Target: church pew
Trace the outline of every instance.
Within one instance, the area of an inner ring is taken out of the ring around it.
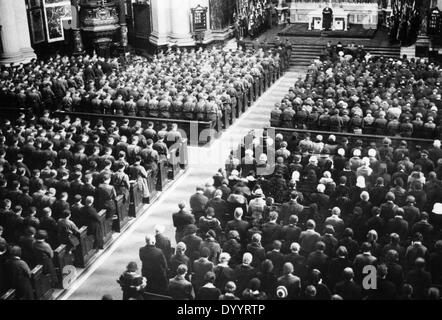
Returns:
[[[241,114],[244,107],[244,95],[239,93],[238,92],[237,99],[237,104],[235,112],[236,118],[239,118]]]
[[[99,119],[103,120],[105,126],[107,126],[112,120],[117,122],[117,126],[121,124],[124,119],[129,119],[129,126],[134,126],[137,121],[141,122],[143,128],[147,126],[148,122],[154,123],[155,130],[160,130],[162,124],[167,124],[169,129],[173,123],[177,124],[179,129],[184,131],[190,143],[190,138],[191,128],[196,128],[198,133],[198,145],[203,146],[209,142],[205,139],[201,139],[200,136],[201,132],[205,130],[215,130],[215,132],[220,132],[223,130],[219,128],[219,122],[215,121],[214,125],[211,121],[199,121],[176,119],[150,118],[146,117],[134,117],[128,116],[108,115],[91,113],[73,112],[58,111],[54,112],[54,116],[60,117],[69,116],[72,118],[79,118],[83,120],[87,120],[91,122],[91,127],[93,127]]]
[[[129,215],[132,217],[136,217],[138,212],[141,208],[143,205],[143,197],[142,192],[139,188],[137,182],[131,182],[130,195],[130,204]]]
[[[261,78],[259,77],[255,77],[255,96],[256,100],[262,95]]]
[[[169,179],[171,180],[175,180],[183,168],[184,171],[187,167],[188,161],[187,155],[188,157],[187,143],[188,142],[184,141],[179,144],[180,145],[169,150],[170,152],[171,157],[168,161],[170,169],[169,174]]]
[[[160,301],[164,300],[169,301],[173,300],[173,298],[169,296],[160,295],[152,293],[146,292],[144,293],[143,294],[144,300],[159,301]]]
[[[43,265],[37,265],[31,272],[31,282],[34,292],[35,300],[53,300],[52,294],[54,291],[51,284],[51,276],[43,273]]]
[[[187,169],[189,165],[188,146],[188,144],[186,140],[182,141],[179,152],[180,164],[181,169],[186,170],[188,170]]]
[[[103,246],[105,247],[107,243],[111,240],[113,232],[112,230],[112,226],[113,222],[112,217],[109,218],[106,216],[107,212],[106,210],[102,210],[98,212],[98,214],[100,218],[100,222],[103,234]]]
[[[87,235],[87,227],[83,226],[79,231],[80,235],[79,236],[80,245],[74,250],[75,262],[75,266],[81,268],[85,268],[90,260],[94,256],[97,251],[94,247],[94,237],[91,235]]]
[[[322,135],[326,140],[328,136],[333,135],[337,137],[337,142],[339,142],[339,138],[347,138],[349,142],[354,142],[357,140],[362,140],[365,145],[370,142],[376,142],[379,147],[385,138],[389,138],[392,142],[393,146],[399,145],[400,141],[406,141],[413,145],[409,145],[409,149],[415,145],[419,145],[423,148],[429,147],[433,144],[434,140],[415,138],[409,138],[394,136],[385,136],[373,135],[361,134],[338,132],[333,132],[314,130],[295,129],[285,128],[279,128],[275,128],[275,134],[281,133],[285,139],[290,139],[293,133],[298,133],[299,135],[298,140],[302,140],[306,133],[310,133],[312,137],[318,135]]]
[[[250,89],[249,87],[248,92],[249,96],[248,97],[249,99],[247,108],[251,106],[254,103],[255,99],[254,85],[252,82]]]
[[[153,170],[149,170],[148,173],[147,183],[149,191],[149,199],[145,199],[150,203],[151,203],[151,201],[155,196],[158,192],[158,179],[159,175],[158,171],[155,177]],[[141,200],[143,204],[145,200],[144,198],[143,200],[143,196],[141,192]]]
[[[58,284],[57,288],[63,289],[63,268],[68,265],[74,265],[74,257],[70,254],[68,253],[66,249],[66,245],[60,245],[59,247],[54,250],[54,256],[53,260],[56,273],[57,274]]]
[[[123,195],[119,195],[115,200],[116,207],[117,209],[117,213],[118,219],[114,221],[113,228],[114,231],[120,233],[122,229],[123,229],[130,219],[129,214],[129,208],[130,200],[128,199],[125,200]]]
[[[159,191],[163,191],[168,181],[168,165],[167,160],[163,160],[158,163],[158,174],[156,190]]]
[[[223,129],[226,130],[228,129],[233,122],[231,122],[232,116],[232,111],[224,110],[223,111],[223,115],[222,119],[217,120],[220,121],[222,121]],[[218,127],[220,127],[220,124],[218,124]]]
[[[10,300],[16,300],[16,291],[13,289],[11,289],[9,290],[1,296],[0,297],[0,301],[3,300],[3,301]]]

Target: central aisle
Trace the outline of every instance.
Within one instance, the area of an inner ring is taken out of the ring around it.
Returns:
[[[115,300],[120,300],[122,296],[121,288],[116,281],[127,265],[131,261],[137,262],[141,270],[141,263],[138,257],[139,248],[145,245],[144,239],[147,233],[153,233],[155,225],[160,224],[166,227],[166,235],[174,242],[175,231],[172,224],[172,214],[178,211],[178,203],[183,200],[188,204],[189,199],[199,185],[204,185],[216,172],[219,168],[223,167],[231,149],[236,148],[241,139],[253,128],[259,134],[264,126],[269,126],[270,113],[275,103],[279,102],[282,98],[294,84],[300,73],[290,70],[280,79],[235,122],[222,136],[208,148],[199,148],[193,147],[189,148],[189,170],[143,214],[113,245],[110,249],[105,252],[73,286],[62,298],[70,300],[99,300],[105,293],[113,296]]]

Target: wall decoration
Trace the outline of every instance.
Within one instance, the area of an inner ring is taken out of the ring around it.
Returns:
[[[31,39],[33,44],[38,44],[43,42],[46,40],[44,22],[43,12],[42,9],[35,9],[29,11],[29,18],[31,33]]]
[[[198,31],[207,30],[207,12],[208,8],[199,5],[195,8],[191,8],[192,15],[193,29],[194,31]]]
[[[216,30],[221,30],[226,28],[232,25],[234,21],[233,17],[236,9],[236,0],[210,0],[210,11],[211,29]]]
[[[63,21],[70,20],[72,19],[72,15],[71,0],[44,0],[44,13],[46,25],[47,34],[49,43],[64,40],[64,34]]]

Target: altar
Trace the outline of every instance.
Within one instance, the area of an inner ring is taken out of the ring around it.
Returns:
[[[378,24],[379,8],[377,0],[342,0],[318,1],[313,2],[311,1],[292,1],[290,5],[290,23],[301,23],[308,24],[308,30],[320,30],[347,31],[353,25],[359,25],[366,29],[377,29]],[[330,25],[324,25],[325,11],[331,12]]]
[[[334,10],[329,7],[323,9],[319,9],[312,11],[308,14],[308,30],[317,30],[348,31],[348,20],[349,14],[343,10],[339,8]]]

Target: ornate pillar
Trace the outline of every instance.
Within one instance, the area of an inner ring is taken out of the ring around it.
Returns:
[[[125,49],[128,45],[128,29],[126,19],[126,12],[124,0],[118,0],[117,6],[118,6],[119,15],[120,33],[120,44],[123,49]]]
[[[170,33],[171,42],[179,46],[194,46],[195,44],[191,31],[191,25],[190,18],[191,14],[190,7],[190,0],[171,0],[170,7],[171,35]]]
[[[79,0],[72,0],[72,21],[71,25],[73,34],[73,54],[75,55],[79,55],[84,53],[84,47],[80,26],[80,17],[79,13],[80,11],[79,4]]]
[[[23,57],[21,50],[21,43],[17,40],[18,38],[16,24],[15,9],[14,2],[17,0],[0,0],[0,24],[2,27],[0,31],[1,32],[0,37],[2,52],[0,52],[0,64],[9,64],[22,63]]]
[[[23,58],[23,62],[29,62],[37,57],[31,45],[31,41],[30,36],[28,24],[27,12],[24,0],[20,0],[16,1],[12,1],[14,5],[16,30],[16,41],[18,41]]]
[[[152,32],[149,40],[153,44],[157,46],[166,46],[169,44],[170,22],[169,24],[171,18],[170,13],[171,9],[170,0],[151,0],[152,22]]]

